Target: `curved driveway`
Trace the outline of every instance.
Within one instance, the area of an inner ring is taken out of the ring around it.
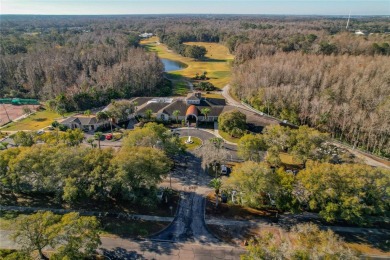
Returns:
[[[180,128],[176,130],[179,134],[180,132],[180,136],[192,136],[200,138],[203,142],[209,140],[209,139],[217,137],[217,136],[212,133],[208,130],[206,130],[199,128]],[[224,143],[224,147],[228,150],[236,152],[237,150],[237,145],[232,144]],[[234,153],[233,155],[232,153],[233,158],[237,158],[236,153]]]

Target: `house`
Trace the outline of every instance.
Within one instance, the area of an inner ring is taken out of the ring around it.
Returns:
[[[139,35],[139,37],[144,38],[148,38],[153,36],[153,33],[145,33],[147,32],[144,33]]]
[[[366,35],[366,33],[360,30],[357,30],[355,33],[355,35]]]
[[[72,116],[62,121],[61,123],[71,129],[72,129],[78,128],[84,130],[93,131],[95,130],[100,126],[110,125],[108,120],[99,120],[94,116],[89,116],[91,117],[85,116]]]
[[[217,121],[220,114],[226,111],[233,110],[235,107],[227,106],[224,98],[205,98],[201,96],[201,93],[191,93],[185,98],[149,98],[147,101],[146,98],[139,98],[132,100],[137,102],[136,114],[144,117],[148,116],[146,111],[151,111],[153,116],[160,120],[166,121],[170,120],[175,121],[175,120],[180,121],[184,120],[187,123],[195,123],[196,125],[200,122],[212,122]],[[179,111],[176,116],[175,111]],[[208,114],[204,114],[207,110]]]

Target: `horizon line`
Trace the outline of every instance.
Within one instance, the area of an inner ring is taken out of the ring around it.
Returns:
[[[277,13],[260,13],[262,14],[256,13],[150,13],[128,14],[42,14],[36,13],[38,14],[30,13],[32,14],[14,13],[0,13],[0,16],[5,15],[23,15],[27,16],[31,15],[40,16],[122,16],[157,15],[227,15],[250,16],[259,16],[263,15],[280,16],[348,16],[348,14],[291,14],[285,13],[287,14]],[[390,14],[354,14],[351,18],[354,16],[379,16],[390,17]]]

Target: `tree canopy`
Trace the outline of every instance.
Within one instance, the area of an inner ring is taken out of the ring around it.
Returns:
[[[11,238],[20,246],[23,251],[29,255],[37,250],[42,259],[48,259],[42,250],[47,246],[51,246],[55,251],[50,259],[81,259],[85,257],[90,257],[101,243],[99,235],[99,223],[95,217],[81,217],[76,213],[69,213],[62,216],[47,212],[40,211],[31,215],[23,215],[17,219],[14,232]]]
[[[299,224],[293,227],[288,236],[294,242],[289,242],[285,240],[279,240],[274,237],[273,234],[264,232],[250,241],[248,247],[249,252],[245,255],[240,256],[242,260],[285,259],[326,259],[359,259],[355,251],[352,250],[345,244],[346,243],[330,230],[322,231],[315,225],[311,223],[306,224]]]
[[[237,110],[233,110],[231,111],[225,112],[221,114],[218,118],[218,125],[221,130],[228,133],[233,136],[237,137],[241,137],[243,135],[243,131],[246,130],[246,115],[241,112]]]
[[[337,165],[326,163],[310,162],[302,172],[301,170],[297,176],[298,184],[295,191],[297,193],[306,195],[300,199],[308,205],[309,209],[319,211],[320,215],[328,221],[334,221],[338,219],[342,219],[352,223],[362,224],[366,224],[370,222],[369,216],[383,216],[387,215],[390,209],[389,191],[390,183],[390,171],[384,169],[371,167],[366,165],[352,164],[345,164]]]

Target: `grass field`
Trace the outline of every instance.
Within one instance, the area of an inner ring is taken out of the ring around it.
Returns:
[[[196,137],[191,137],[191,139],[193,142],[192,144],[188,144],[184,142],[187,140],[188,140],[188,136],[184,136],[186,137],[181,137],[180,139],[182,143],[186,145],[187,150],[193,150],[201,145],[202,145],[202,140]]]
[[[221,137],[226,140],[230,142],[235,143],[237,144],[240,139],[241,138],[237,138],[233,137],[229,134],[221,130],[218,131],[218,132]]]
[[[175,86],[179,83],[185,80],[190,80],[197,73],[201,74],[206,71],[211,83],[213,83],[216,87],[221,88],[230,82],[231,74],[231,64],[234,58],[234,56],[230,54],[225,46],[217,43],[195,42],[187,42],[186,45],[195,45],[204,46],[207,50],[206,59],[202,61],[198,61],[188,57],[184,57],[168,49],[166,45],[157,43],[159,38],[155,37],[151,37],[151,38],[141,41],[141,44],[146,47],[147,50],[157,52],[160,58],[168,59],[185,63],[188,67],[184,69],[168,73],[168,78],[176,80],[179,82],[174,82]],[[182,88],[182,84],[180,88]]]
[[[8,124],[0,129],[2,131],[10,131],[31,130],[38,130],[48,126],[54,121],[56,120],[60,120],[62,117],[58,114],[52,111],[47,110],[44,110],[36,112],[28,117],[17,122],[13,122],[9,124]]]
[[[296,166],[300,166],[302,165],[302,161],[298,160],[291,155],[290,155],[286,153],[280,153],[280,155],[279,156],[282,163],[287,165]]]

